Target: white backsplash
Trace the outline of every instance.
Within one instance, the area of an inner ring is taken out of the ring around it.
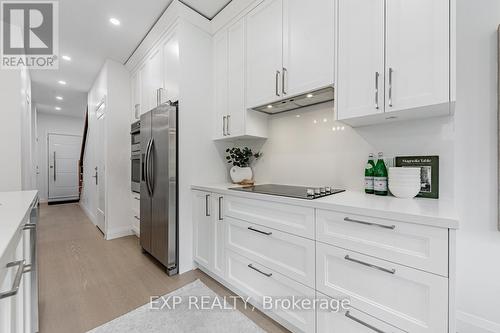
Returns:
[[[269,139],[263,142],[245,141],[226,143],[227,146],[246,145],[255,149],[261,149],[263,156],[254,166],[256,182],[266,182],[313,186],[330,185],[351,190],[363,190],[364,167],[369,153],[383,152],[386,158],[391,159],[395,156],[414,155],[440,155],[440,198],[453,198],[453,183],[454,137],[453,118],[445,117],[370,126],[355,129],[334,120],[333,110],[324,104],[272,116],[269,120]]]

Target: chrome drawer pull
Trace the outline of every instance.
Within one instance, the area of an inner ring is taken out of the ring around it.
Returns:
[[[23,225],[22,229],[25,230],[31,230],[36,229],[36,224],[32,223],[27,223]]]
[[[380,227],[383,228],[394,230],[396,227],[395,225],[386,225],[374,223],[359,220],[348,218],[350,217],[346,217],[345,216],[344,221],[367,225]]]
[[[206,194],[205,197],[205,216],[210,217],[211,215],[209,209],[209,204],[210,194]]]
[[[365,266],[379,270],[385,272],[392,274],[395,274],[396,270],[394,269],[389,269],[375,265],[371,264],[355,259],[351,258],[349,255],[347,255],[343,258],[346,260],[360,264]]]
[[[15,276],[13,284],[12,289],[6,292],[0,293],[0,299],[2,299],[13,296],[17,294],[20,286],[22,275],[24,273],[25,267],[25,260],[21,260],[19,261],[11,262],[7,264],[7,268],[18,266],[18,269]]]
[[[218,199],[218,209],[219,207],[218,216],[218,220],[220,221],[224,220],[224,218],[222,214],[223,207],[222,206],[223,197],[221,195]]]
[[[248,227],[248,231],[249,230],[260,233],[266,235],[272,235],[272,232],[266,232],[256,229],[255,229],[252,227]]]
[[[134,218],[139,221],[140,221],[140,218],[139,217],[135,215]]]
[[[248,267],[266,276],[267,277],[271,277],[272,275],[272,273],[266,273],[253,266],[252,264],[248,264]]]
[[[355,317],[350,314],[350,311],[346,311],[345,316],[346,317],[368,328],[378,333],[386,333],[386,332],[379,329],[359,319]]]

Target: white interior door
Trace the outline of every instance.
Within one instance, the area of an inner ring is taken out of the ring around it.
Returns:
[[[48,196],[49,201],[57,201],[76,200],[79,198],[78,187],[78,163],[80,151],[81,140],[81,136],[54,134],[48,134],[48,168],[49,172],[48,187]]]
[[[95,161],[94,176],[96,188],[96,196],[95,194],[96,202],[95,206],[96,210],[95,215],[97,218],[97,227],[106,235],[105,216],[106,211],[105,207],[106,201],[106,192],[105,169],[105,157],[106,153],[105,148],[105,103],[101,103],[96,110],[96,143],[95,152],[96,150]]]

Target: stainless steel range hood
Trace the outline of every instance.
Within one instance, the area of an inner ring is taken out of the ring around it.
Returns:
[[[261,112],[268,114],[275,114],[289,111],[304,107],[318,104],[335,100],[334,99],[334,87],[328,87],[306,93],[292,97],[288,97],[285,99],[272,103],[253,108],[253,110]]]

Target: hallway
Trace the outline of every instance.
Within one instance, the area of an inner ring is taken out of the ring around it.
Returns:
[[[166,294],[198,279],[202,280],[205,284],[220,295],[228,295],[231,293],[214,280],[198,270],[173,277],[168,277],[161,268],[149,257],[141,253],[138,240],[134,235],[106,242],[99,231],[88,219],[78,204],[71,204],[50,206],[43,204],[40,208],[40,215],[38,239],[39,244],[40,322],[40,333],[75,333],[84,332],[111,320],[149,302],[150,296]],[[286,330],[259,312],[244,311],[240,308],[243,313],[265,330],[271,332],[285,332]]]

